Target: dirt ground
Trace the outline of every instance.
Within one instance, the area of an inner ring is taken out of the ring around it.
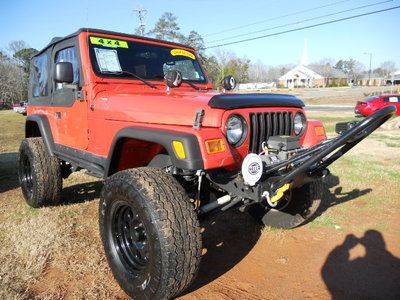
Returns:
[[[234,211],[202,220],[203,256],[199,274],[191,287],[181,295],[180,299],[400,299],[400,141],[400,132],[393,130],[379,130],[331,168],[332,175],[325,182],[326,188],[322,207],[311,223],[289,231],[263,227],[255,222],[248,214]],[[105,259],[98,232],[98,198],[102,183],[80,171],[64,181],[63,205],[34,210],[25,205],[16,177],[17,150],[22,136],[23,117],[15,114],[0,112],[0,299],[126,299],[126,296],[113,279]],[[331,129],[334,123],[347,117],[341,114],[320,116]],[[313,118],[319,118],[317,113],[307,114]]]

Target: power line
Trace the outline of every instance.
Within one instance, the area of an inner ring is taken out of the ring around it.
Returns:
[[[142,36],[144,36],[145,27],[144,18],[147,12],[147,10],[140,7],[140,8],[134,10],[134,12],[136,12],[139,19],[139,29],[141,33]]]
[[[361,6],[337,12],[324,15],[306,19],[294,22],[276,26],[263,29],[255,31],[228,37],[208,42],[210,44],[223,41],[232,39],[244,36],[248,36],[248,35],[262,32],[280,28],[289,26],[294,25],[296,25],[310,21],[319,19],[344,13],[369,7],[378,5],[394,1],[392,0],[385,0],[387,1],[383,1],[371,4]]]
[[[389,8],[371,12],[355,15],[343,18],[333,20],[306,26],[292,29],[275,33],[270,34],[256,37],[252,38],[245,39],[222,44],[206,47],[203,49],[208,49],[225,46],[240,43],[246,42],[259,39],[280,35],[292,32],[300,31],[306,29],[317,27],[325,25],[339,22],[347,20],[352,19],[358,18],[364,16],[371,15],[388,11],[400,8],[400,6],[394,6],[396,7],[391,7]]]
[[[277,20],[286,17],[293,16],[297,15],[316,10],[332,6],[338,4],[351,1],[352,0],[341,0],[343,1],[338,1],[333,3],[304,10],[299,11],[292,13],[279,16],[261,21],[256,22],[240,26],[235,27],[217,32],[207,34],[203,35],[204,37],[216,35],[223,33],[229,32],[244,28],[249,27],[260,24],[275,20]]]

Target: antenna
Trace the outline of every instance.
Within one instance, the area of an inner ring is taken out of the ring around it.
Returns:
[[[139,19],[139,27],[141,35],[144,36],[145,27],[144,18],[147,12],[147,10],[141,7],[138,8],[133,11],[136,12]]]

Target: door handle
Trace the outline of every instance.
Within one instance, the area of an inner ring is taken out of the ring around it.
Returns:
[[[61,119],[62,117],[62,116],[61,112],[56,112],[56,117],[57,119]]]

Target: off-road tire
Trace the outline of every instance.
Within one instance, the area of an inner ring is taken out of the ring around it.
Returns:
[[[320,207],[323,194],[323,183],[321,179],[319,179],[306,184],[299,188],[296,188],[291,191],[292,195],[292,198],[288,205],[282,210],[272,209],[267,210],[263,207],[254,208],[251,214],[265,225],[277,228],[290,229],[304,224],[312,218]]]
[[[118,283],[127,294],[135,299],[170,299],[179,294],[189,286],[197,274],[201,256],[201,238],[199,222],[193,206],[184,190],[174,177],[156,168],[146,167],[121,171],[107,179],[102,190],[99,209],[99,221],[100,233],[106,256],[113,274]],[[140,239],[143,247],[138,246]],[[125,224],[122,229],[120,224]]]
[[[18,172],[19,180],[25,200],[32,207],[36,208],[48,205],[54,205],[59,203],[61,197],[62,187],[62,180],[60,162],[56,157],[49,155],[42,138],[40,137],[33,138],[27,138],[22,141],[19,151]]]

